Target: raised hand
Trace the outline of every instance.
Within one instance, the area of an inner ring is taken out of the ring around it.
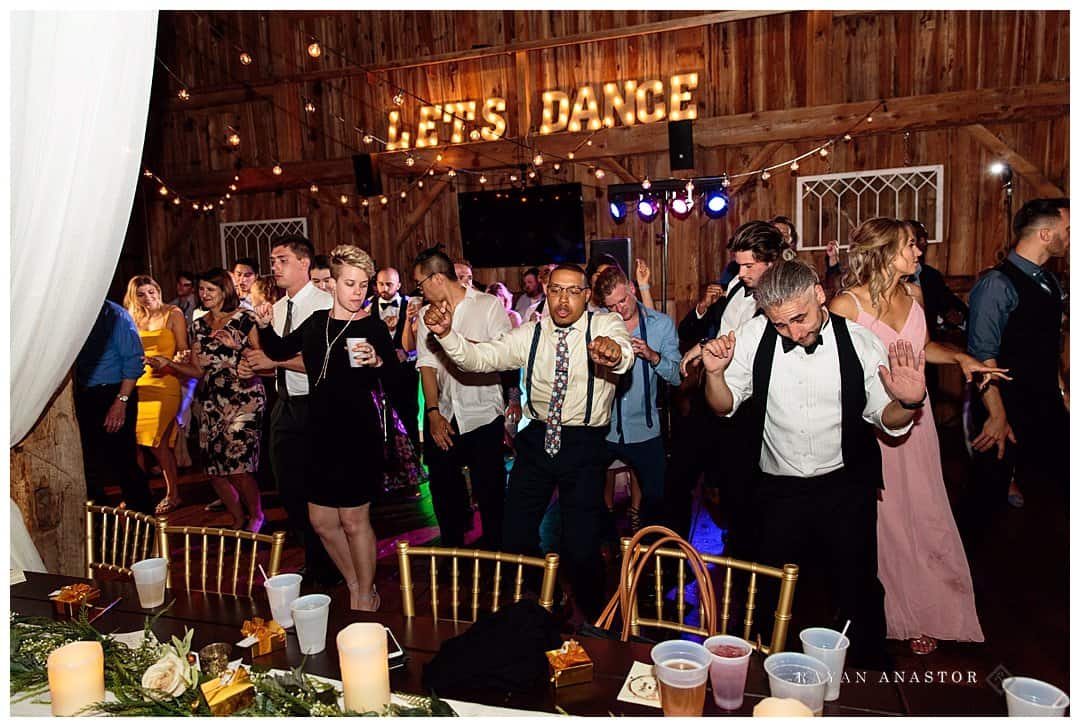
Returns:
[[[635,277],[636,283],[640,286],[649,284],[651,276],[651,271],[645,260],[641,258],[636,258],[635,263]]]
[[[452,318],[449,309],[449,304],[445,302],[441,304],[433,303],[427,307],[424,317],[425,325],[437,336],[441,338],[448,334],[451,329]]]
[[[689,369],[700,365],[702,356],[702,348],[700,344],[696,344],[683,355],[680,365],[680,370],[683,377],[689,376]]]
[[[922,351],[916,358],[911,342],[904,340],[899,340],[890,344],[888,351],[889,367],[879,366],[879,374],[888,393],[895,399],[905,404],[915,404],[924,400],[926,395],[925,374],[925,355]]]
[[[724,290],[721,285],[714,283],[707,286],[702,298],[697,305],[697,310],[699,314],[704,315],[705,311],[724,296]]]
[[[979,383],[977,387],[979,391],[985,390],[993,380],[997,379],[1011,381],[1012,377],[1007,375],[1009,369],[985,366],[982,362],[967,354],[959,354],[957,362],[961,369],[967,384],[972,383],[975,374],[981,374]]]
[[[839,245],[838,241],[834,240],[828,242],[826,246],[826,253],[828,264],[831,266],[836,266],[839,262]]]
[[[735,349],[735,332],[712,339],[701,346],[701,359],[707,373],[712,374],[722,373],[729,365],[733,357]]]
[[[273,306],[269,303],[264,303],[255,307],[253,311],[257,325],[262,328],[272,324],[273,320]]]
[[[619,364],[622,358],[622,352],[620,346],[612,338],[602,336],[593,339],[588,348],[590,359],[597,365],[609,367],[613,367]]]

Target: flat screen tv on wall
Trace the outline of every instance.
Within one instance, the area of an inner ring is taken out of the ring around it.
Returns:
[[[582,186],[577,183],[533,187],[523,190],[501,190],[458,193],[460,227],[464,256],[476,267],[515,267],[567,262],[585,263],[585,249]]]

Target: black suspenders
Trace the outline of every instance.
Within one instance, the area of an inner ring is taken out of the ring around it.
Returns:
[[[528,405],[533,419],[539,419],[533,405],[533,389],[532,384],[535,359],[540,340],[542,321],[537,321],[535,326],[528,359],[526,376],[529,399]],[[588,372],[586,410],[584,421],[584,425],[589,425],[591,417],[592,403],[594,388],[594,365],[590,357],[587,361]],[[586,349],[591,343],[591,324],[593,313],[589,311],[587,320],[586,341]]]

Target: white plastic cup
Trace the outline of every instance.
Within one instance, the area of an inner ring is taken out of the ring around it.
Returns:
[[[850,640],[840,632],[827,628],[807,628],[800,632],[800,639],[802,643],[804,654],[817,658],[825,664],[829,671],[829,683],[825,693],[824,701],[833,701],[838,699],[847,649],[850,645]]]
[[[331,599],[327,594],[310,594],[296,599],[291,602],[290,609],[300,647],[301,654],[316,654],[325,650],[328,616]]]
[[[769,681],[771,695],[780,698],[794,698],[806,705],[817,716],[822,715],[825,692],[829,679],[829,669],[821,660],[798,652],[782,652],[771,655],[765,659],[764,665]]]
[[[1008,677],[1001,682],[1005,691],[1008,714],[1010,717],[1021,716],[1063,716],[1069,704],[1069,698],[1062,690],[1046,682],[1031,678],[1021,677]]]
[[[701,645],[694,642],[682,640],[669,640],[657,644],[651,651],[655,674],[658,684],[664,716],[702,716],[704,706],[705,686],[713,656]]]
[[[284,628],[292,627],[293,623],[290,606],[299,596],[300,587],[302,580],[302,575],[290,573],[271,577],[264,582],[273,619]]]
[[[146,609],[160,607],[164,604],[167,572],[167,561],[163,558],[153,558],[135,562],[131,567],[138,594],[140,606]]]
[[[346,337],[346,345],[349,357],[350,366],[355,368],[364,366],[370,363],[370,359],[355,352],[354,349],[357,344],[367,343],[367,339],[363,337]]]
[[[739,637],[721,634],[710,637],[704,641],[704,647],[711,653],[710,680],[714,701],[717,707],[727,710],[736,710],[742,705],[750,656],[753,650],[752,645]],[[741,656],[722,656],[716,652],[721,647],[733,647],[744,652]]]

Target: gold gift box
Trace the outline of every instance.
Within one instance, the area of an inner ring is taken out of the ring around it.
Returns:
[[[268,654],[276,650],[286,648],[286,632],[275,620],[265,621],[257,616],[244,622],[240,631],[245,638],[254,637],[258,640],[251,647],[251,657],[254,658]]]
[[[593,672],[593,663],[583,647],[573,639],[564,642],[561,648],[545,652],[549,663],[550,680],[556,688],[588,682],[592,680]]]
[[[249,681],[247,672],[242,667],[238,667],[234,672],[228,672],[214,679],[201,684],[200,688],[213,716],[229,716],[250,706],[253,702],[255,694],[254,685]],[[227,684],[222,684],[222,678],[229,679]]]
[[[73,619],[78,617],[79,612],[83,605],[92,606],[101,596],[100,589],[86,583],[79,583],[63,586],[57,594],[50,596],[53,605],[54,617],[60,619]]]

